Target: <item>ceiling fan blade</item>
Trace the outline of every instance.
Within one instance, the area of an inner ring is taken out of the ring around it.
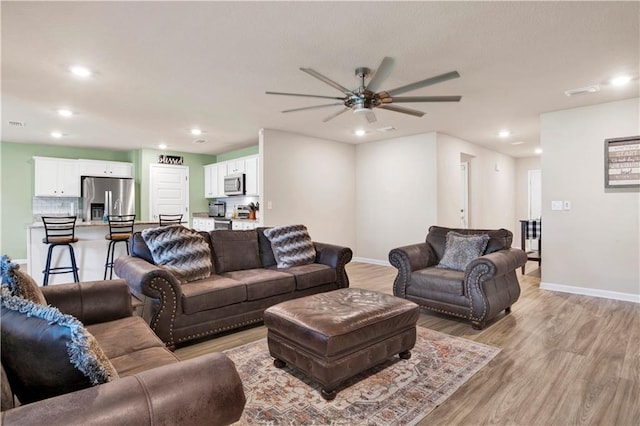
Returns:
[[[323,122],[327,122],[338,116],[343,113],[351,109],[346,107],[345,108],[329,116],[323,120]]]
[[[300,70],[318,79],[340,91],[345,94],[351,96],[355,94],[350,90],[328,78],[314,70],[310,68],[300,68]]]
[[[384,57],[378,68],[366,87],[369,91],[376,92],[382,82],[388,77],[392,70],[394,64],[394,60],[390,57]]]
[[[366,114],[366,118],[369,123],[373,123],[377,121],[377,119],[375,113],[372,111],[368,111]]]
[[[457,71],[453,71],[448,73],[443,74],[423,80],[391,90],[386,92],[391,96],[397,95],[403,93],[414,90],[431,85],[446,81],[452,79],[460,77],[459,73]]]
[[[282,111],[282,113],[294,112],[299,111],[314,109],[327,107],[340,105],[344,105],[341,101],[337,103],[326,104],[313,106],[299,108],[291,109]]]
[[[413,97],[395,97],[391,98],[393,103],[423,102],[459,102],[462,97],[460,96],[417,96]]]
[[[290,96],[307,97],[320,98],[329,99],[333,99],[340,100],[344,98],[339,97],[324,96],[320,95],[316,95],[302,94],[295,93],[275,92],[267,91],[264,93],[271,95],[279,95]]]
[[[383,104],[383,105],[378,106],[378,108],[406,114],[411,115],[418,117],[422,117],[425,113],[415,110],[407,108],[391,105],[387,104]]]

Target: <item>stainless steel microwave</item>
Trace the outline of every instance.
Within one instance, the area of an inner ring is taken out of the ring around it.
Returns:
[[[245,195],[245,174],[234,174],[225,176],[224,181],[224,191],[225,195],[229,196],[234,195]]]

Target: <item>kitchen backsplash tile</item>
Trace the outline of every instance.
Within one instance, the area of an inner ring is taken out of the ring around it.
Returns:
[[[50,215],[54,216],[79,215],[79,198],[40,197],[33,197],[32,208],[33,222],[41,222],[41,217]]]

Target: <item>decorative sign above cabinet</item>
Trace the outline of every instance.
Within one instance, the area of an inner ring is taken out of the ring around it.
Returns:
[[[161,164],[178,165],[182,165],[183,163],[183,157],[181,156],[163,155],[159,155],[158,159],[158,163]]]

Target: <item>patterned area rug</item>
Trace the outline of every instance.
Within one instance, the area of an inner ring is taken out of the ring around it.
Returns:
[[[244,385],[247,402],[242,418],[237,425],[414,425],[435,408],[440,405],[471,377],[497,355],[500,349],[418,327],[418,338],[409,360],[402,360],[396,357],[354,378],[339,389],[336,398],[328,403],[320,395],[320,386],[289,366],[279,370],[273,366],[273,358],[269,355],[266,338],[225,352],[235,363]]]

